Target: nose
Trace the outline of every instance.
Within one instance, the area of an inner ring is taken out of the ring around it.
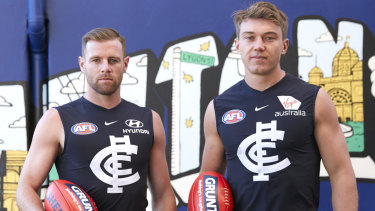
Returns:
[[[111,71],[111,68],[108,61],[104,60],[101,64],[100,69],[101,72],[107,72]]]
[[[254,42],[254,49],[260,51],[266,50],[265,49],[265,47],[263,39],[259,38],[257,38]]]

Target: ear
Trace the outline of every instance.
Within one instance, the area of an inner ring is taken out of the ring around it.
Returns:
[[[129,61],[129,56],[128,56],[124,58],[124,73],[126,73],[128,67]]]
[[[283,48],[281,54],[281,55],[285,55],[289,46],[289,40],[286,38],[283,42]]]
[[[85,68],[85,59],[83,57],[79,56],[78,61],[80,69],[84,74],[85,72],[86,69]]]
[[[239,43],[238,38],[236,38],[234,39],[235,45],[235,47],[238,52],[239,50]]]

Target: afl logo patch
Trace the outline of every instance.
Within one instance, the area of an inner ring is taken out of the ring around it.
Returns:
[[[222,116],[222,122],[226,124],[233,124],[237,123],[241,121],[246,117],[246,113],[243,111],[238,109],[234,109],[227,112]]]
[[[71,132],[77,135],[87,135],[92,134],[96,132],[97,132],[98,128],[95,124],[87,122],[81,122],[76,124],[71,127]]]

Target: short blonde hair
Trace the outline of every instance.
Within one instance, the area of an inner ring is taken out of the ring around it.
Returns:
[[[285,39],[287,37],[288,25],[288,19],[286,15],[273,4],[272,3],[264,2],[257,2],[255,3],[245,10],[239,10],[233,13],[233,19],[236,30],[236,34],[238,38],[240,31],[240,26],[243,21],[244,20],[250,18],[257,18],[269,20],[281,27],[282,33],[282,39]]]
[[[126,42],[124,37],[120,35],[117,31],[111,28],[95,28],[86,33],[82,38],[82,55],[84,58],[87,43],[91,40],[98,41],[105,41],[117,39],[120,41],[123,49],[124,56],[125,58],[126,52]]]

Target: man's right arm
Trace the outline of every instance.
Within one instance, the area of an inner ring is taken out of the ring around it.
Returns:
[[[217,131],[216,124],[216,119],[214,107],[213,100],[212,100],[207,107],[204,119],[204,124],[205,144],[204,148],[201,168],[200,173],[207,171],[215,171],[224,175],[226,165],[225,160],[224,147],[222,143],[221,139]]]
[[[38,194],[38,191],[46,178],[50,170],[57,155],[62,149],[60,140],[64,140],[64,132],[60,117],[56,109],[50,109],[42,116],[35,129],[31,145],[20,175],[16,193],[16,200],[19,210],[44,210],[42,203]]]

